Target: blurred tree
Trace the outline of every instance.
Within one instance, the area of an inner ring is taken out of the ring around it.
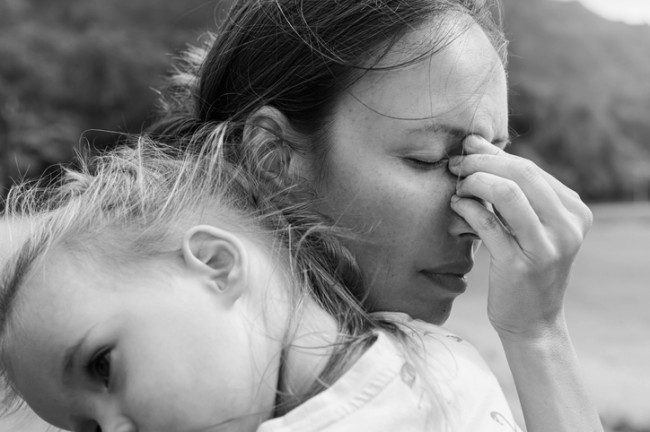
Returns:
[[[579,2],[560,2],[548,0],[504,0],[506,29],[510,39],[510,67],[512,128],[520,136],[512,150],[533,159],[589,200],[641,199],[647,196],[650,181],[650,87],[650,26],[633,26],[608,21],[587,10]]]
[[[1,0],[0,6],[0,115],[6,125],[0,135],[0,197],[10,178],[37,175],[50,165],[68,160],[81,144],[101,149],[113,145],[123,132],[139,132],[148,120],[156,94],[151,89],[160,86],[162,77],[171,65],[171,56],[208,29],[213,30],[231,0],[56,0]],[[510,39],[511,125],[518,138],[511,151],[530,157],[590,200],[646,198],[650,193],[650,42],[650,27],[609,22],[585,9],[579,3],[544,0],[502,0],[505,7],[505,26]]]
[[[3,0],[0,5],[0,111],[7,126],[0,140],[2,161],[0,195],[5,191],[11,177],[40,175],[48,166],[69,160],[79,145],[103,148],[113,145],[121,134],[103,131],[139,132],[147,122],[156,96],[152,89],[160,85],[162,77],[170,68],[172,55],[196,40],[206,29],[214,29],[216,22],[228,6],[229,1],[186,0],[181,2],[168,0],[59,0]]]

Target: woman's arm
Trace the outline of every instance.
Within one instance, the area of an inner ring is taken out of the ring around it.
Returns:
[[[545,333],[533,339],[528,339],[501,335],[503,346],[513,375],[524,414],[526,425],[529,432],[540,431],[603,431],[600,420],[583,381],[577,359],[564,320],[560,319],[556,325],[550,326]]]
[[[530,161],[508,154],[475,134],[465,140],[464,145],[467,155],[450,160],[450,171],[462,178],[458,183],[456,195],[452,200],[452,208],[468,222],[484,242],[491,256],[488,308],[489,319],[500,337],[516,384],[529,432],[603,431],[598,414],[582,380],[577,360],[564,319],[564,297],[574,259],[592,223],[591,212],[578,195]]]

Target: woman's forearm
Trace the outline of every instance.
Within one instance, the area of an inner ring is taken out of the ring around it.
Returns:
[[[563,317],[536,337],[527,337],[520,335],[500,335],[510,368],[513,375],[523,412],[528,432],[602,432],[603,428],[597,411],[584,382],[578,365],[578,361]]]

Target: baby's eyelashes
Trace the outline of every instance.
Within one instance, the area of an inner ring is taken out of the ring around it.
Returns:
[[[86,366],[85,368],[87,376],[92,380],[97,382],[101,382],[104,387],[108,388],[110,384],[111,370],[111,349],[103,349],[93,356]]]

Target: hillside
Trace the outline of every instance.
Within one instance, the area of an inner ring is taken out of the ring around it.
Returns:
[[[650,26],[632,26],[606,20],[586,9],[578,1],[560,2],[549,0],[504,0],[506,30],[510,38],[511,127],[521,135],[513,151],[532,157],[590,199],[648,198],[650,187],[650,71]]]
[[[112,145],[118,135],[101,131],[138,132],[146,121],[154,103],[155,95],[151,88],[159,86],[162,75],[169,70],[172,54],[185,47],[215,22],[215,2],[200,0],[166,1],[152,0],[58,0],[54,2],[35,0],[2,0],[0,4],[0,127],[0,198],[3,186],[8,186],[9,178],[18,178],[38,175],[50,165],[68,160],[83,136],[96,148]]]
[[[0,197],[10,178],[39,175],[47,166],[70,159],[82,135],[96,147],[111,145],[119,135],[102,131],[140,131],[147,121],[161,77],[168,69],[173,55],[214,25],[229,0],[111,0],[58,0],[54,3],[35,0],[5,0],[0,3],[0,182]],[[511,126],[518,136],[512,151],[532,158],[577,190],[588,200],[650,199],[650,110],[650,26],[632,26],[608,21],[587,10],[577,2],[560,2],[552,0],[504,0],[506,30],[510,38]]]

